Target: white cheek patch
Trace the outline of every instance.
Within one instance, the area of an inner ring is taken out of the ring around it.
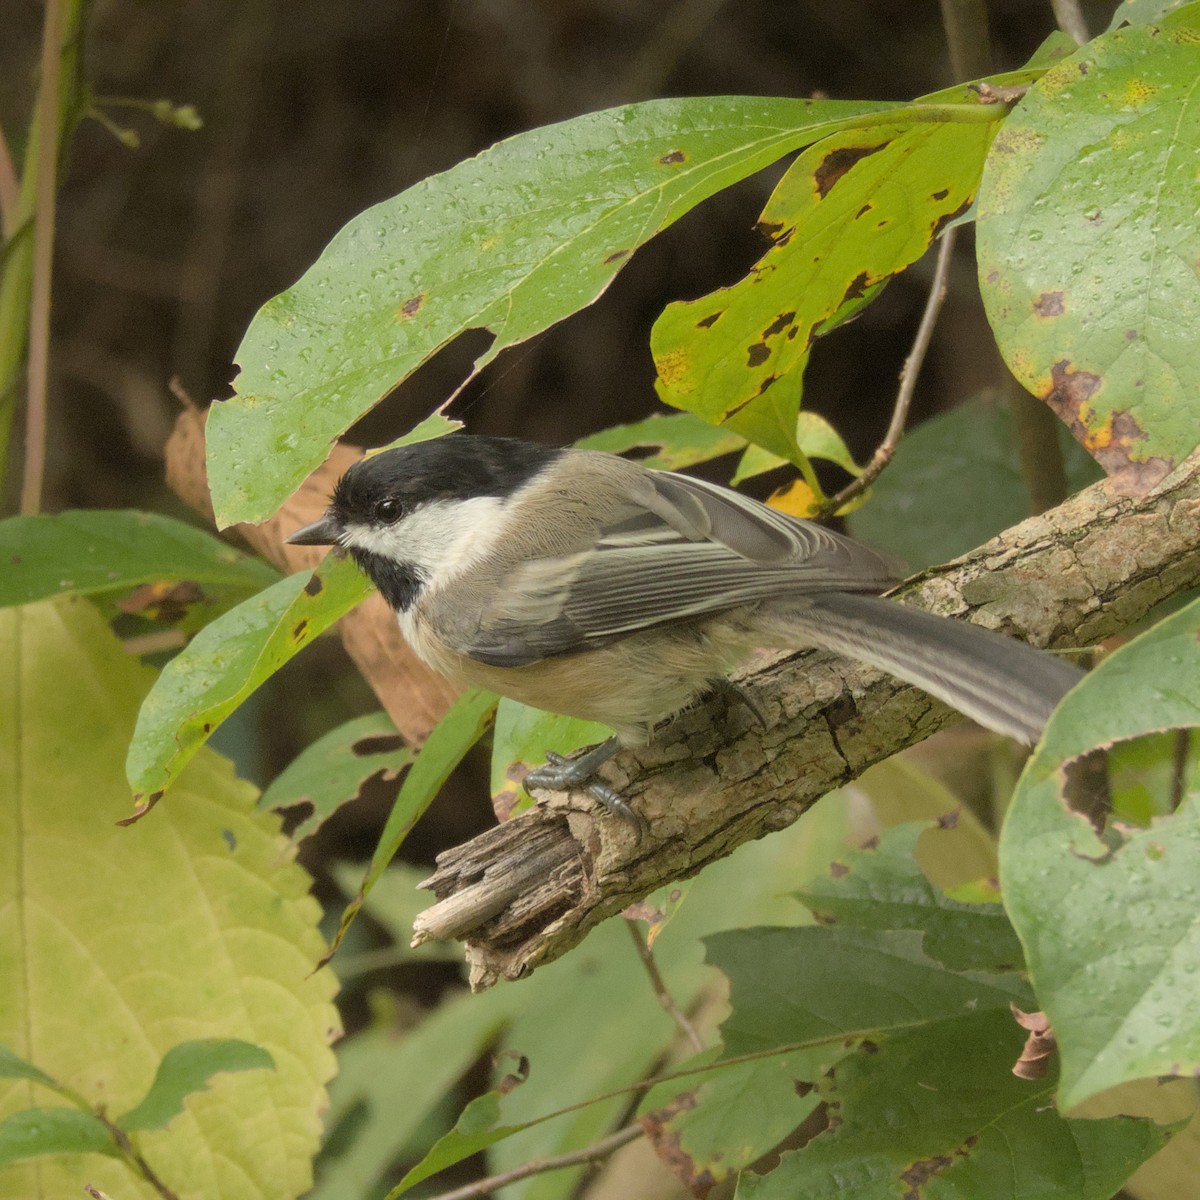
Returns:
[[[476,497],[461,501],[434,501],[421,506],[391,526],[348,525],[342,539],[343,546],[357,548],[393,561],[412,564],[442,584],[470,567],[487,553],[506,522],[505,502],[499,497]]]

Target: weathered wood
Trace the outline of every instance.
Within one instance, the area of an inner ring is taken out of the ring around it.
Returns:
[[[738,678],[768,717],[764,730],[746,708],[722,697],[667,724],[648,748],[620,753],[602,775],[635,805],[649,831],[638,841],[629,824],[598,811],[586,796],[551,796],[546,804],[438,857],[438,870],[427,883],[439,900],[416,920],[415,942],[444,937],[464,938],[474,987],[522,976],[577,944],[595,925],[661,885],[689,876],[743,843],[787,826],[827,792],[854,779],[872,765],[957,719],[942,703],[870,668],[820,653],[763,656]],[[1141,497],[1124,496],[1107,480],[1007,531],[969,555],[908,580],[897,592],[907,603],[1019,635],[1038,645],[1061,648],[1089,646],[1129,627],[1162,600],[1200,583],[1200,458],[1198,453],[1154,491]]]

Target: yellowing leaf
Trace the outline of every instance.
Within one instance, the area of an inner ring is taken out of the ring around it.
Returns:
[[[801,154],[786,173],[762,212],[759,227],[773,243],[747,276],[735,284],[695,300],[671,304],[656,322],[651,337],[661,400],[733,431],[778,456],[799,463],[804,455],[795,435],[803,375],[814,339],[845,321],[874,297],[889,278],[919,258],[946,225],[967,209],[972,200],[994,125],[948,122],[887,124],[835,134]]]
[[[767,500],[771,507],[793,516],[805,518],[815,515],[819,502],[813,490],[804,480],[797,479],[774,492]]]
[[[129,1110],[145,1097],[167,1050],[193,1039],[238,1038],[265,1048],[275,1069],[217,1076],[205,1092],[189,1095],[168,1129],[137,1134],[138,1146],[152,1167],[182,1200],[291,1198],[307,1190],[333,1058],[328,1044],[339,1028],[330,972],[311,973],[324,948],[306,873],[293,862],[274,815],[254,812],[255,789],[235,778],[226,760],[202,749],[179,779],[173,802],[127,830],[114,824],[127,810],[123,757],[151,673],[126,656],[93,607],[79,599],[53,601],[0,612],[0,1043],[111,1115]],[[94,1154],[64,1154],[0,1168],[0,1197],[78,1196],[87,1182],[122,1200],[150,1200],[158,1194],[118,1161]],[[0,1116],[57,1102],[53,1094],[25,1077],[0,1079]]]

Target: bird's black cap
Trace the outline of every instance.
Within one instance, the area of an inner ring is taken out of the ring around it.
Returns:
[[[563,452],[556,449],[514,439],[455,434],[389,450],[363,459],[345,472],[335,489],[331,506],[340,516],[367,517],[375,503],[385,496],[394,497],[409,507],[432,500],[467,499],[480,496],[507,496],[518,489]]]
[[[336,485],[328,512],[324,517],[289,536],[289,543],[307,545],[333,544],[346,523],[372,521],[377,505],[384,499],[397,501],[405,511],[433,500],[462,500],[480,496],[506,496],[512,494],[562,454],[561,450],[515,439],[456,434],[372,454],[350,467]]]

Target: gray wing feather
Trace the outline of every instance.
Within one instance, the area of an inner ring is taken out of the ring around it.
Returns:
[[[507,573],[466,653],[491,665],[514,666],[609,643],[642,629],[724,611],[771,598],[837,591],[879,592],[895,581],[891,563],[873,551],[816,524],[791,517],[721,487],[670,472],[644,471],[617,521],[597,530],[593,547],[576,554],[524,561]]]

